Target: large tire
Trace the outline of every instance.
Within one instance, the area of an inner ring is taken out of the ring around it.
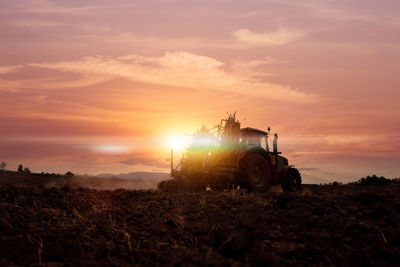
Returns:
[[[271,167],[268,161],[260,154],[256,153],[252,153],[244,158],[241,163],[240,169],[241,179],[241,184],[245,185],[249,190],[260,191],[266,191],[270,188],[271,184]]]
[[[301,182],[302,184],[301,176],[299,172],[296,168],[289,168],[285,177],[283,177],[281,184],[284,191],[297,192],[301,190]]]

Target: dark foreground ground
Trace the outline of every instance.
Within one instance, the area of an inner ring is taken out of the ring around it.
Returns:
[[[247,265],[382,265],[400,265],[400,186],[372,186],[306,187],[302,193],[295,194],[279,193],[257,194],[240,191],[180,193],[123,190],[101,191],[66,186],[59,188],[47,188],[40,186],[1,185],[0,190],[0,266],[40,264],[51,266],[129,265],[134,264],[148,265],[165,264],[204,265],[229,265],[237,263]]]

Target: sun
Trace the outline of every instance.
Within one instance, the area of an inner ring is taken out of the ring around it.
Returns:
[[[170,149],[172,149],[175,151],[184,151],[189,145],[191,138],[190,136],[181,134],[178,134],[174,135],[169,135],[164,138],[166,143]]]

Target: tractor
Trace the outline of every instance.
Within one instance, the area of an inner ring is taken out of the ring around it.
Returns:
[[[275,132],[273,136],[271,152],[269,146],[270,126],[267,132],[249,127],[243,129],[234,112],[216,126],[210,129],[204,126],[194,134],[191,144],[183,155],[178,165],[174,168],[173,157],[173,150],[171,150],[171,179],[160,182],[158,186],[159,190],[192,189],[210,189],[245,188],[252,191],[268,191],[271,185],[281,184],[284,191],[299,191],[301,187],[301,177],[299,171],[288,163],[287,158],[283,157],[278,150],[277,140],[278,136]]]

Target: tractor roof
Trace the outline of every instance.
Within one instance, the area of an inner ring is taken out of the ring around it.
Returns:
[[[268,133],[258,129],[247,127],[245,128],[241,128],[240,130],[243,136],[244,135],[268,135]]]

